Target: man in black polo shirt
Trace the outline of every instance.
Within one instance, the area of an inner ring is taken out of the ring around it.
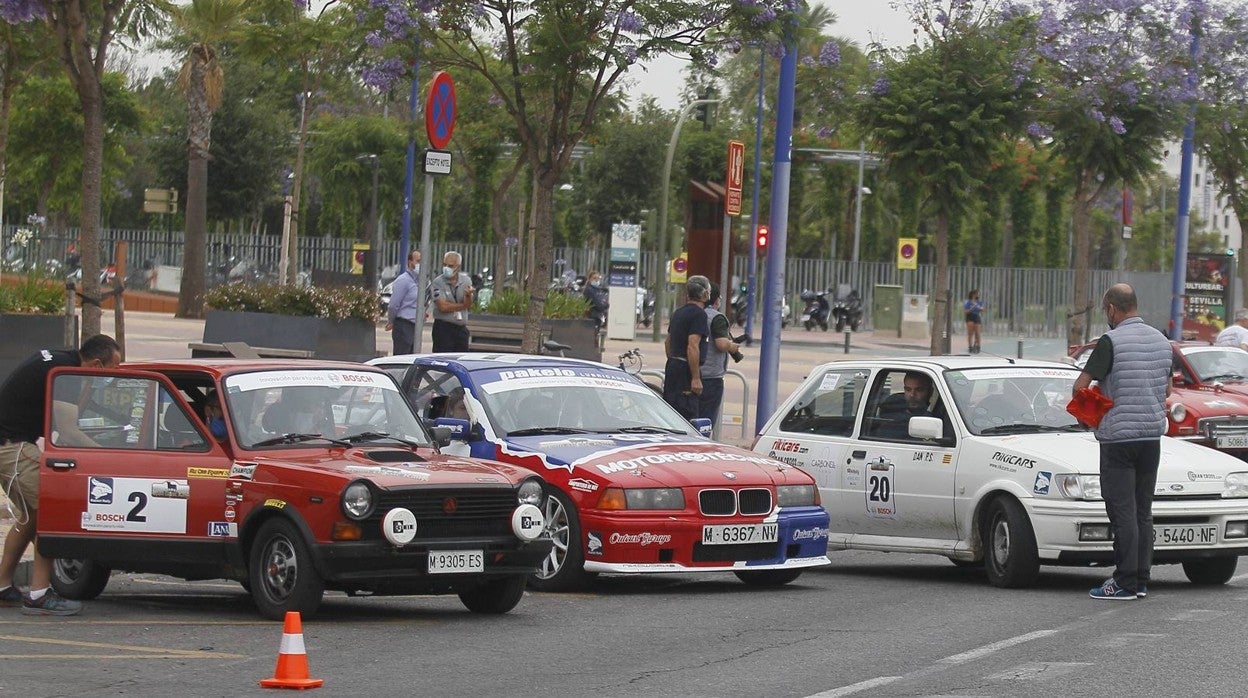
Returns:
[[[687,419],[699,418],[699,402],[703,387],[701,378],[700,367],[705,358],[710,330],[704,307],[710,293],[710,280],[703,276],[693,276],[688,279],[686,286],[687,303],[673,313],[670,319],[665,346],[667,358],[664,377],[663,396],[668,403]]]
[[[9,498],[9,506],[16,520],[6,537],[0,564],[0,606],[14,606],[21,602],[23,615],[72,615],[81,611],[81,603],[62,598],[50,589],[52,560],[44,557],[35,549],[29,594],[24,596],[12,585],[14,573],[27,546],[34,541],[37,524],[39,484],[39,467],[42,453],[36,442],[44,434],[47,409],[46,393],[49,373],[57,366],[115,368],[120,364],[121,348],[114,339],[105,335],[97,335],[86,340],[79,351],[41,350],[18,366],[0,388],[0,482]],[[55,395],[53,400],[59,423],[76,424],[74,398]]]

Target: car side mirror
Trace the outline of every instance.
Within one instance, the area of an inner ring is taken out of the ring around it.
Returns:
[[[430,431],[436,444],[440,447],[448,446],[452,441],[452,428],[440,425],[431,427]]]
[[[707,418],[695,418],[689,421],[698,431],[702,435],[708,438],[712,438],[713,430],[712,421]]]
[[[908,425],[908,432],[910,437],[921,439],[940,440],[943,436],[943,424],[941,419],[934,417],[914,416],[910,418]]]
[[[1183,386],[1186,382],[1183,375],[1181,371],[1176,371],[1172,373],[1171,379],[1173,384],[1177,386]]]
[[[471,425],[469,421],[464,419],[442,417],[434,419],[434,430],[441,429],[446,429],[448,434],[446,443],[438,443],[442,446],[448,445],[452,441],[468,442],[471,432]]]

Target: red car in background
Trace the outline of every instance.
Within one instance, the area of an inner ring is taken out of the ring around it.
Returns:
[[[1172,342],[1173,352],[1172,374],[1173,388],[1167,401],[1168,423],[1167,435],[1196,442],[1248,460],[1248,353],[1239,347],[1211,345],[1203,342]],[[1067,360],[1078,368],[1085,365],[1095,347],[1094,343],[1072,347]]]

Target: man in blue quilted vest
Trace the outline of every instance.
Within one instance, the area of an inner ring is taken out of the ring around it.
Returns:
[[[1153,552],[1152,502],[1160,458],[1160,439],[1166,430],[1165,402],[1170,390],[1172,348],[1166,337],[1139,317],[1137,296],[1130,284],[1118,283],[1106,290],[1102,304],[1110,330],[1101,337],[1073,388],[1076,392],[1098,380],[1102,392],[1114,402],[1094,432],[1099,443],[1101,492],[1114,536],[1113,547],[1116,568],[1112,577],[1089,593],[1095,599],[1130,600],[1146,597]]]

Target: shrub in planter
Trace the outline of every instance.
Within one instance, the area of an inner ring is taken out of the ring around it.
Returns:
[[[225,284],[214,288],[205,295],[205,303],[212,309],[241,312],[253,312],[283,315],[318,317],[333,320],[357,319],[374,322],[379,318],[378,294],[359,287],[328,287],[275,285]]]
[[[578,319],[585,318],[590,306],[588,300],[581,296],[552,291],[547,294],[542,317],[549,319]],[[527,313],[528,296],[522,292],[515,289],[506,289],[493,295],[489,303],[481,312],[488,314],[523,316]]]
[[[52,278],[36,274],[31,274],[18,277],[16,284],[0,285],[0,314],[59,314],[63,312],[65,304],[65,291],[63,286],[58,286]]]
[[[358,287],[302,287],[271,285],[228,284],[211,289],[204,299],[210,310],[205,317],[204,344],[214,344],[235,341],[245,342],[263,354],[263,348],[310,350],[317,359],[363,361],[376,357],[376,322],[379,316],[378,294]]]

